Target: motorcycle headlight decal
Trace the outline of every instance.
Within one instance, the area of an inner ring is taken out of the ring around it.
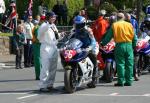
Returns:
[[[69,61],[75,56],[77,52],[74,50],[64,50],[64,53],[63,54],[66,61]]]

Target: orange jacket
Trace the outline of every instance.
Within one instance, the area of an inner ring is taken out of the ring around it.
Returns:
[[[103,16],[100,16],[93,24],[91,28],[92,28],[94,36],[97,42],[100,42],[102,38],[106,32],[109,25],[108,21],[103,18]]]

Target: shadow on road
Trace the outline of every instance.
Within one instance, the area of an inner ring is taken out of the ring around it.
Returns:
[[[0,84],[2,82],[20,82],[31,81],[35,81],[35,79],[23,79],[19,80],[0,80]]]

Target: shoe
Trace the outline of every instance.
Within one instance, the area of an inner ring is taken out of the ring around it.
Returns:
[[[37,76],[35,80],[40,80],[39,76],[38,78]]]
[[[91,82],[86,85],[90,88],[95,88],[96,86],[95,82],[91,81],[93,82]]]
[[[30,66],[28,65],[24,65],[25,68],[28,68]]]
[[[66,90],[65,85],[62,89],[62,90]]]
[[[106,79],[103,75],[100,79],[100,80],[105,81],[106,81]]]
[[[19,67],[16,67],[16,69],[19,69]]]
[[[139,78],[138,77],[134,77],[134,79],[135,81],[139,81]]]
[[[47,88],[40,88],[40,90],[38,91],[43,92],[49,92],[51,91]]]
[[[58,89],[56,89],[53,87],[48,87],[46,88],[50,91],[58,91]]]
[[[124,83],[124,86],[132,86],[132,84],[128,83]]]
[[[123,87],[125,85],[123,84],[115,83],[114,86]]]
[[[23,67],[21,66],[18,68],[23,69]]]

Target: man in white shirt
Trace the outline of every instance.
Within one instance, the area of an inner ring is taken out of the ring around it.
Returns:
[[[29,67],[32,66],[33,53],[32,46],[32,37],[33,39],[32,31],[34,27],[33,23],[32,22],[32,16],[29,15],[28,18],[27,22],[24,23],[24,32],[26,40],[26,44],[24,46],[24,65],[25,67]]]
[[[55,78],[57,66],[58,56],[58,52],[56,44],[57,44],[56,33],[58,36],[58,31],[55,24],[54,23],[56,19],[56,16],[54,12],[48,12],[46,16],[47,20],[47,21],[42,24],[39,28],[38,34],[38,38],[41,44],[40,50],[41,62],[42,66],[41,64],[40,81],[39,87],[40,85],[40,91],[43,92],[47,92],[53,90],[53,86]]]

